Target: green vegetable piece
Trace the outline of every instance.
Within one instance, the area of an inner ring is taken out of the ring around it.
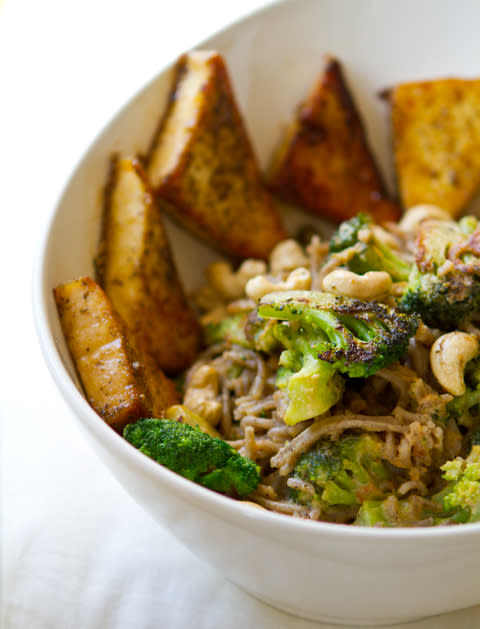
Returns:
[[[197,483],[220,493],[242,496],[247,495],[256,489],[260,480],[260,469],[254,462],[242,456],[231,446],[223,440],[211,436],[189,425],[174,420],[145,418],[125,427],[124,438],[146,455],[177,473]]]
[[[466,458],[458,457],[454,460],[448,461],[441,467],[443,473],[443,477],[447,482],[447,486],[436,497],[437,500],[442,500],[445,510],[451,517],[455,515],[463,522],[475,522],[480,521],[480,445],[473,445],[470,453]]]
[[[440,278],[434,273],[421,273],[416,266],[412,271],[406,290],[399,300],[398,304],[401,311],[408,313],[417,313],[427,325],[446,331],[455,329],[473,313],[477,310],[480,304],[480,284],[477,278],[471,275],[453,272]]]
[[[246,337],[245,332],[245,324],[248,318],[248,313],[242,312],[225,318],[221,321],[217,323],[208,323],[205,329],[205,340],[208,345],[224,342],[236,344],[246,347],[250,347],[251,343]]]
[[[389,511],[385,509],[384,501],[380,500],[366,500],[361,506],[353,524],[357,526],[366,526],[370,527],[377,526],[387,527],[394,526],[394,524]]]
[[[331,509],[340,505],[349,506],[360,506],[365,500],[380,499],[388,495],[392,490],[391,473],[382,459],[383,445],[379,437],[375,435],[365,434],[359,436],[345,435],[336,441],[322,440],[299,458],[291,476],[311,483],[315,491],[313,495],[309,491],[292,490],[291,496],[294,501],[305,506],[319,505],[323,514],[328,514]]]
[[[456,421],[460,425],[468,428],[473,429],[480,425],[480,360],[476,358],[467,363],[464,369],[464,379],[466,387],[465,393],[459,396],[454,397],[447,405],[447,411]]]
[[[473,389],[467,388],[465,393],[459,396],[455,397],[452,401],[447,404],[447,410],[456,420],[458,424],[469,428],[474,426],[479,423],[480,419],[479,411],[478,411],[480,403],[480,387]]]
[[[278,348],[278,342],[272,332],[272,323],[259,318],[255,310],[238,313],[227,317],[218,323],[211,323],[206,326],[205,335],[207,345],[224,342],[238,345],[261,352],[270,353],[274,351]]]
[[[431,220],[421,224],[418,230],[416,246],[416,261],[409,276],[407,288],[397,303],[403,312],[417,312],[428,326],[447,331],[455,329],[480,307],[480,232],[477,219],[465,216],[460,222],[450,221]]]
[[[403,315],[384,305],[376,302],[366,302],[335,296],[331,294],[317,291],[285,291],[270,293],[261,299],[257,309],[258,315],[263,318],[282,321],[272,328],[272,334],[285,349],[280,356],[280,364],[284,369],[279,372],[276,385],[287,392],[289,403],[284,419],[287,424],[292,425],[323,413],[340,400],[344,390],[344,383],[341,373],[351,377],[366,377],[398,359],[405,352],[410,337],[414,334],[419,322],[418,318]]]
[[[385,500],[368,500],[363,503],[353,524],[364,526],[409,526],[423,519],[431,519],[433,525],[457,524],[480,521],[480,445],[474,444],[469,455],[465,459],[461,457],[446,462],[441,468],[446,485],[443,490],[432,496],[432,505],[436,503],[438,507],[426,506],[414,495],[399,501],[393,494]]]
[[[261,317],[279,319],[287,322],[291,325],[283,324],[274,328],[274,333],[284,346],[303,355],[308,353],[317,359],[324,361],[351,377],[366,377],[397,360],[407,349],[409,340],[414,334],[419,324],[419,318],[397,313],[394,309],[376,302],[368,302],[336,296],[318,291],[285,291],[269,293],[260,300],[258,312]]]
[[[374,223],[370,216],[360,213],[341,224],[331,238],[329,250],[331,254],[337,253],[355,245],[359,246],[360,250],[347,262],[347,266],[353,273],[363,274],[369,271],[383,271],[388,272],[394,281],[407,281],[412,266],[397,255],[376,237],[371,227]],[[359,232],[368,233],[368,238],[359,239]]]
[[[286,391],[289,399],[289,404],[283,421],[290,426],[299,422],[324,413],[339,400],[344,390],[344,381],[334,367],[324,361],[316,360],[311,356],[307,354],[304,359],[304,363],[301,369],[296,373],[287,369],[280,370],[276,383],[277,387]],[[280,362],[286,356],[287,352],[281,354]]]
[[[357,526],[380,527],[403,527],[414,526],[420,521],[431,518],[433,525],[439,521],[440,507],[438,511],[428,511],[422,502],[415,494],[399,500],[393,493],[383,500],[366,500],[359,509],[357,516],[353,524]]]
[[[480,429],[477,428],[470,436],[470,444],[472,448],[475,445],[480,445]]]

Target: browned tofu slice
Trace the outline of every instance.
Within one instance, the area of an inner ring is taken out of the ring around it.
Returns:
[[[62,329],[89,404],[111,427],[120,432],[125,425],[145,416],[163,417],[167,408],[179,400],[174,385],[159,369],[154,372],[147,370],[128,341],[124,324],[112,307],[111,303],[99,285],[88,276],[59,285],[53,290]]]
[[[399,207],[387,198],[381,176],[368,143],[365,130],[355,103],[346,83],[340,64],[336,59],[328,56],[323,72],[314,85],[309,97],[298,109],[294,120],[273,159],[268,175],[269,186],[279,197],[304,207],[313,213],[338,223],[362,212],[369,214],[378,222],[396,220],[400,215]]]
[[[179,223],[214,247],[236,258],[266,258],[273,247],[286,236],[271,197],[264,185],[246,129],[236,103],[224,60],[217,52],[195,51],[182,56],[176,65],[176,73],[168,107],[151,147],[148,158],[147,173],[157,194],[166,203],[165,207]]]
[[[112,163],[112,171],[105,197],[103,238],[97,263],[98,280],[127,326],[140,353],[151,355],[159,367],[168,373],[175,373],[191,365],[202,343],[201,327],[187,301],[175,265],[160,211],[139,163],[133,159],[115,159]]]
[[[407,83],[396,86],[388,92],[391,110],[395,163],[399,191],[403,205],[407,208],[423,203],[438,205],[455,217],[462,213],[480,185],[480,79],[466,80],[450,78],[427,81]]]

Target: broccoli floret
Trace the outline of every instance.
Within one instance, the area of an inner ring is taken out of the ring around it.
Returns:
[[[366,500],[361,506],[353,524],[357,526],[366,526],[371,527],[375,526],[388,527],[395,525],[390,512],[386,509],[384,500]],[[394,498],[396,507],[398,503],[398,500]]]
[[[369,216],[361,213],[341,224],[330,240],[329,254],[335,254],[355,245],[360,246],[360,251],[352,256],[346,265],[353,273],[363,274],[369,271],[387,271],[394,281],[407,281],[411,270],[411,264],[402,259],[377,238],[371,227],[375,224]]]
[[[470,428],[477,424],[480,419],[478,408],[480,404],[480,387],[473,389],[467,387],[465,393],[459,396],[455,397],[452,401],[447,404],[447,409],[451,416],[453,416],[459,425]]]
[[[477,429],[471,433],[470,438],[470,444],[472,448],[475,445],[480,445],[480,429]]]
[[[316,359],[309,348],[305,343],[305,352],[300,354],[298,348],[302,345],[302,341],[299,337],[294,344],[296,350],[285,350],[280,356],[279,362],[281,366],[277,375],[276,384],[278,388],[287,392],[289,403],[283,419],[286,424],[293,425],[299,422],[322,414],[338,402],[344,392],[345,384],[344,380],[336,368],[324,361]]]
[[[232,344],[236,344],[250,349],[267,353],[273,352],[278,346],[278,342],[272,332],[273,322],[259,318],[255,310],[233,314],[225,318],[221,321],[217,323],[209,323],[206,327],[205,332],[206,342],[208,345],[225,342]]]
[[[270,293],[261,299],[257,309],[260,317],[283,321],[272,328],[272,333],[285,349],[280,356],[281,368],[276,386],[286,390],[290,402],[284,420],[288,424],[294,424],[325,412],[339,400],[344,390],[343,374],[352,378],[367,377],[395,361],[405,352],[410,337],[414,334],[419,322],[416,317],[403,315],[380,303],[355,300],[317,291],[287,291]]]
[[[438,522],[440,513],[442,509],[441,505],[436,509],[426,509],[424,501],[416,495],[412,495],[402,499],[398,499],[393,493],[383,500],[366,500],[359,509],[357,516],[353,524],[357,526],[394,527],[403,527],[417,525],[421,521],[429,521],[432,525]]]
[[[441,468],[443,477],[447,484],[445,488],[433,496],[429,502],[422,501],[418,496],[413,495],[400,500],[393,495],[388,496],[385,500],[366,500],[359,510],[354,524],[362,526],[380,526],[389,527],[414,525],[423,520],[429,520],[434,525],[456,524],[480,521],[480,445],[473,445],[470,453],[465,459],[460,457],[445,463]]]
[[[240,455],[235,449],[223,440],[211,436],[194,427],[174,420],[145,418],[125,427],[124,438],[146,455],[177,473],[199,484],[221,493],[241,496],[249,494],[257,488],[260,478],[260,468],[249,459]]]
[[[360,249],[345,265],[353,272],[363,274],[369,271],[387,271],[394,281],[407,281],[407,288],[398,301],[399,308],[405,313],[417,313],[427,325],[444,330],[454,329],[480,307],[480,229],[476,218],[469,216],[457,221],[428,220],[419,225],[415,250],[415,262],[411,264],[398,256],[376,237],[372,218],[360,214],[340,225],[330,242],[330,255],[356,245]]]
[[[306,481],[313,486],[314,492],[296,489],[291,490],[291,497],[293,501],[306,506],[320,506],[322,513],[327,515],[335,506],[360,506],[365,500],[382,499],[392,491],[391,473],[382,459],[383,445],[379,437],[375,435],[365,434],[359,436],[347,435],[336,441],[320,440],[311,450],[300,456],[290,477]]]
[[[416,245],[416,261],[409,276],[407,288],[399,300],[398,305],[403,312],[417,312],[427,325],[444,330],[455,329],[480,307],[480,230],[474,217],[466,217],[459,222],[451,221],[430,220],[421,224],[418,230]]]
[[[205,328],[205,338],[207,345],[223,342],[231,343],[240,345],[244,347],[250,347],[250,343],[245,334],[245,325],[248,318],[248,313],[243,312],[223,318],[219,323],[209,323]]]
[[[377,302],[368,302],[334,295],[319,291],[298,291],[270,292],[259,301],[258,313],[261,317],[282,320],[282,324],[273,328],[273,334],[289,349],[298,350],[301,354],[309,348],[314,357],[325,361],[351,377],[367,377],[395,361],[406,351],[409,339],[415,332],[419,324],[419,319],[398,313],[392,308]]]
[[[448,413],[456,420],[459,425],[469,428],[473,428],[480,423],[480,359],[474,359],[468,362],[464,370],[464,377],[466,388],[465,392],[461,395],[454,397],[452,401],[448,403],[447,408]]]
[[[446,516],[451,522],[463,523],[480,521],[480,445],[473,445],[470,453],[466,458],[458,457],[454,460],[448,461],[441,467],[443,477],[447,482],[447,486],[434,497],[438,501],[442,501]]]

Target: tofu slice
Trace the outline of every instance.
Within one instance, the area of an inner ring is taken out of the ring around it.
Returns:
[[[163,202],[167,211],[183,226],[215,248],[235,258],[266,258],[273,247],[286,236],[271,196],[264,185],[248,134],[235,100],[224,59],[215,51],[195,51],[182,56],[177,63],[175,77],[168,106],[148,154],[147,173],[158,196]]]
[[[142,356],[150,355],[161,369],[170,374],[176,373],[191,365],[202,344],[201,327],[188,303],[177,272],[159,208],[139,163],[134,159],[115,159],[112,163],[112,171],[105,197],[103,236],[97,267],[98,280],[133,336],[134,344]]]
[[[113,308],[106,294],[94,280],[88,277],[82,277],[76,280],[61,284],[54,289],[54,296],[63,332],[89,404],[112,428],[119,432],[129,423],[148,416],[163,417],[167,408],[179,400],[174,385],[159,369],[152,371],[142,362],[129,342],[124,324]]]
[[[456,217],[464,211],[480,185],[480,79],[465,80],[452,78],[399,84],[387,93],[390,102],[395,163],[399,192],[404,207],[409,208],[418,204],[435,204]]]
[[[399,207],[387,198],[381,175],[370,149],[362,120],[345,80],[339,61],[332,57],[327,57],[324,70],[314,85],[308,98],[299,108],[283,140],[273,158],[267,177],[271,188],[280,198],[302,206],[313,213],[337,223],[363,212],[370,215],[378,222],[397,220],[400,213]]]

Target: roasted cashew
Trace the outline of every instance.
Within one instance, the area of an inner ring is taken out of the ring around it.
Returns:
[[[222,405],[218,398],[219,387],[217,371],[211,366],[207,365],[202,365],[192,373],[184,397],[184,405],[190,410],[202,417],[214,426],[220,421],[222,414]]]
[[[252,259],[247,259],[241,265],[235,273],[230,262],[220,261],[212,263],[207,269],[206,273],[209,283],[221,297],[228,301],[234,300],[239,298],[243,295],[245,286],[248,280],[266,272],[267,267],[264,261]]]
[[[275,274],[287,271],[291,271],[296,268],[301,267],[306,267],[308,264],[308,259],[305,255],[301,246],[295,239],[287,239],[277,244],[270,253],[269,261],[271,272]]]
[[[391,277],[387,272],[381,271],[369,271],[362,276],[345,269],[337,268],[323,278],[323,289],[334,294],[359,299],[367,300],[377,298],[388,293],[392,283]]]
[[[261,505],[252,501],[246,500],[241,500],[240,503],[248,506],[264,510],[266,509]]]
[[[395,236],[379,225],[375,224],[370,225],[370,229],[374,235],[375,239],[390,249],[397,250],[399,249],[399,242]]]
[[[454,331],[442,335],[433,343],[430,353],[430,362],[433,373],[440,385],[448,392],[455,396],[463,395],[466,389],[464,379],[464,370],[467,363],[480,354],[480,347],[479,342],[473,335],[460,331]]]
[[[311,286],[311,274],[306,268],[300,267],[291,272],[285,281],[277,282],[273,281],[266,276],[260,275],[249,280],[246,285],[245,290],[248,297],[256,301],[271,292],[276,291],[301,290],[308,290]]]
[[[405,232],[415,232],[421,222],[427,219],[434,219],[448,221],[452,219],[450,214],[438,206],[431,204],[421,204],[409,208],[405,213],[399,223],[401,230]]]

